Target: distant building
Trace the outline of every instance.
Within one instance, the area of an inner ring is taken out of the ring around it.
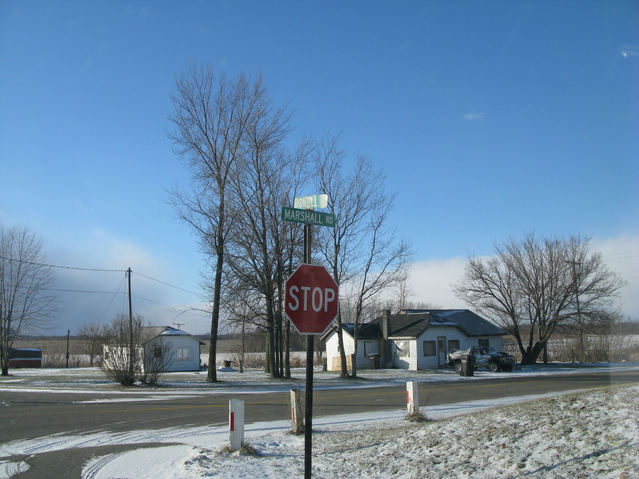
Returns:
[[[343,341],[349,371],[352,367],[352,361],[357,360],[357,369],[366,369],[378,367],[417,370],[446,367],[448,353],[473,346],[489,346],[501,351],[506,332],[470,310],[464,309],[415,309],[402,311],[392,316],[389,311],[369,323],[360,325],[358,332],[358,347],[357,358],[353,358],[354,348],[354,329],[352,324],[343,324]],[[341,370],[337,331],[335,326],[322,336],[326,346],[327,369],[331,371]]]
[[[136,355],[139,359],[138,367],[141,371],[154,369],[160,372],[195,371],[200,370],[200,339],[184,331],[168,326],[153,326],[142,328],[142,346],[138,348]],[[128,345],[103,345],[103,359],[107,368],[126,363],[129,349]]]

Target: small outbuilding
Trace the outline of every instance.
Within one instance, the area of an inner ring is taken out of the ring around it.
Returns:
[[[152,326],[142,328],[141,345],[136,350],[136,357],[139,362],[137,367],[143,371],[165,372],[196,371],[200,370],[200,340],[187,332],[168,326]],[[103,345],[103,360],[107,368],[115,368],[127,363],[129,347],[123,344]]]
[[[200,368],[200,340],[194,336],[184,331],[168,326],[152,326],[143,328],[144,347],[145,351],[145,357],[152,357],[156,359],[162,358],[163,372],[190,371],[198,371]]]
[[[489,346],[501,351],[506,332],[468,309],[406,309],[392,316],[389,311],[385,311],[382,316],[359,327],[357,358],[354,357],[354,328],[352,324],[343,324],[343,342],[349,370],[355,359],[358,370],[378,367],[416,370],[446,367],[447,355],[451,352],[473,346]],[[337,330],[335,325],[323,336],[326,346],[327,369],[333,371],[340,370],[340,357]]]

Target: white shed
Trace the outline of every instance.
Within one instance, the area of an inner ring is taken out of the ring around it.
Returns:
[[[198,338],[184,331],[168,326],[153,326],[143,328],[145,357],[150,358],[158,358],[161,354],[161,362],[163,366],[163,372],[190,371],[198,371],[200,368],[200,342]]]

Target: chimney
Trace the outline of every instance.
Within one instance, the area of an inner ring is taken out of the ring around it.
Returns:
[[[391,331],[391,317],[390,310],[384,310],[383,314],[382,325],[382,334],[384,339],[388,339],[390,335]]]

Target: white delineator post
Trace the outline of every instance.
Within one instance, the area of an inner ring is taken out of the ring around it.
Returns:
[[[295,434],[300,434],[304,432],[304,411],[302,401],[302,394],[300,390],[296,389],[292,389],[290,392],[291,418],[292,422],[292,432]]]
[[[407,393],[407,415],[419,415],[419,405],[418,386],[418,382],[410,381],[406,383]]]
[[[244,400],[231,399],[229,402],[229,437],[231,450],[235,451],[240,449],[244,444]]]

